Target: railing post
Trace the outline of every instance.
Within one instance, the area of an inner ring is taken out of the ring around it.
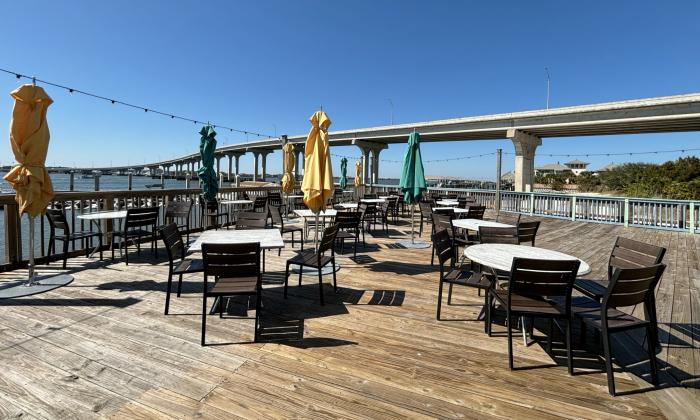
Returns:
[[[5,235],[4,239],[5,243],[5,260],[7,263],[14,264],[20,261],[21,257],[21,235],[19,222],[18,207],[16,204],[8,204],[4,206],[4,217]]]
[[[689,228],[689,232],[692,234],[696,233],[695,232],[695,203],[690,201],[689,208],[690,213],[689,218],[690,225]]]
[[[571,220],[574,221],[576,220],[576,204],[577,200],[576,195],[573,195],[571,198]]]
[[[629,200],[630,199],[626,198],[624,200],[624,210],[623,223],[625,227],[628,227],[629,225]]]
[[[530,197],[530,204],[529,213],[532,217],[534,215],[535,205],[535,195],[534,191],[529,193]]]

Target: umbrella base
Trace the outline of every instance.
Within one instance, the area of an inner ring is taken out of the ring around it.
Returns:
[[[307,275],[318,276],[318,269],[311,267],[306,267],[292,266],[291,272],[299,274],[300,268],[302,271],[302,275]],[[321,270],[322,275],[333,274],[333,266],[329,264],[324,267]],[[340,269],[341,265],[336,262],[335,267],[336,273]]]
[[[27,279],[19,280],[2,284],[0,282],[0,299],[16,298],[38,294],[50,291],[66,285],[73,281],[73,276],[65,274],[60,274],[60,275],[41,277],[36,277],[32,285],[27,286]]]
[[[432,245],[429,243],[421,240],[417,240],[413,241],[409,239],[410,240],[405,240],[397,241],[396,244],[405,248],[418,249],[423,249],[428,248]]]

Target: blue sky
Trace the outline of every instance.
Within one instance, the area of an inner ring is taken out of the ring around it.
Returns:
[[[552,76],[551,107],[700,92],[700,2],[603,1],[575,2],[354,1],[350,2],[306,1],[175,1],[65,1],[1,2],[0,13],[5,18],[0,26],[0,67],[151,108],[257,132],[295,135],[308,132],[308,116],[322,105],[333,121],[332,130],[388,124],[392,108],[396,123],[544,108],[546,95],[545,65]],[[46,87],[55,102],[48,113],[52,139],[47,163],[81,166],[137,163],[174,157],[197,150],[199,127]],[[568,160],[542,154],[644,151],[700,147],[700,133],[556,139],[544,139],[536,164]],[[512,153],[512,143],[505,141],[423,144],[424,160],[489,153],[500,147]],[[426,164],[427,175],[450,175],[481,179],[494,178],[494,157]],[[12,101],[8,94],[19,84],[13,76],[0,74],[0,121],[10,121]],[[383,177],[398,177],[401,165],[382,161],[379,174]],[[593,168],[631,158],[584,157]],[[6,136],[0,143],[0,165],[13,161]],[[382,153],[382,159],[400,160],[404,147],[397,145]],[[244,136],[220,132],[219,144],[230,144],[245,140]],[[676,158],[678,154],[639,156],[632,160],[659,161]],[[281,164],[278,152],[267,160],[269,171],[274,173]],[[334,153],[359,157],[356,147],[338,148]],[[252,170],[252,155],[241,159],[243,171]],[[512,156],[504,156],[504,171],[513,168]]]

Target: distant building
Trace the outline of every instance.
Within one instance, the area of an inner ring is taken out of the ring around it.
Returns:
[[[570,168],[557,162],[556,164],[548,164],[535,168],[535,173],[545,174],[558,173],[572,170]]]
[[[565,163],[566,167],[568,167],[575,175],[579,175],[581,173],[587,171],[587,167],[590,163],[576,159]]]

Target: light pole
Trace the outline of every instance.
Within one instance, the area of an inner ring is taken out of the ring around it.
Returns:
[[[387,98],[388,101],[390,105],[390,125],[393,125],[394,123],[393,107],[394,108],[393,102],[391,98]]]
[[[545,69],[547,84],[546,104],[546,109],[549,109],[550,97],[550,75],[549,71],[547,67],[545,67]]]

